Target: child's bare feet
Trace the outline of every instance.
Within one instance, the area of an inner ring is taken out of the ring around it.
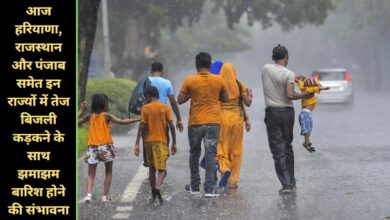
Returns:
[[[156,189],[152,189],[152,195],[150,199],[149,200],[150,203],[154,203],[156,196],[157,196]]]
[[[158,200],[158,202],[161,206],[163,203],[163,199],[162,198],[160,189],[156,189],[157,198]]]

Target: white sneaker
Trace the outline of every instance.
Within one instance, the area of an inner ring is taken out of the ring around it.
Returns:
[[[192,195],[200,195],[200,193],[199,189],[192,189],[191,184],[187,184],[185,187],[185,190],[191,194]]]
[[[91,193],[89,193],[81,200],[85,202],[90,202],[92,200],[92,196]]]
[[[214,189],[212,190],[205,190],[205,192],[204,197],[207,198],[214,198],[219,196],[219,194],[218,190]]]

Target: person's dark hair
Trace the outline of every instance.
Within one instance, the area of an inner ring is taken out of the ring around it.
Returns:
[[[100,113],[106,110],[106,104],[108,104],[108,99],[107,95],[103,94],[94,94],[92,97],[91,113],[99,114]]]
[[[145,98],[157,98],[158,100],[159,96],[159,93],[157,88],[153,86],[148,86],[145,91],[144,94]]]
[[[286,47],[282,46],[279,43],[277,46],[273,48],[272,53],[272,58],[275,62],[276,61],[283,59],[288,55],[288,51]]]
[[[205,52],[200,52],[196,57],[196,68],[205,68],[209,69],[211,67],[212,63],[212,59],[210,54]]]
[[[154,72],[162,72],[163,70],[163,64],[159,62],[153,62],[151,66],[151,71]]]

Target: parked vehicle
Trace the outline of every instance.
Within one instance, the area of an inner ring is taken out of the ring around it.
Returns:
[[[321,82],[322,87],[329,87],[329,90],[323,90],[318,96],[318,103],[349,103],[349,104],[353,103],[353,98],[352,79],[350,73],[345,69],[338,69],[319,69],[313,72],[312,76]]]

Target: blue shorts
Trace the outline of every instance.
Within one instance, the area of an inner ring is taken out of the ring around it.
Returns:
[[[311,112],[306,111],[302,111],[299,116],[299,121],[301,128],[301,135],[310,134],[312,130],[313,124]]]

